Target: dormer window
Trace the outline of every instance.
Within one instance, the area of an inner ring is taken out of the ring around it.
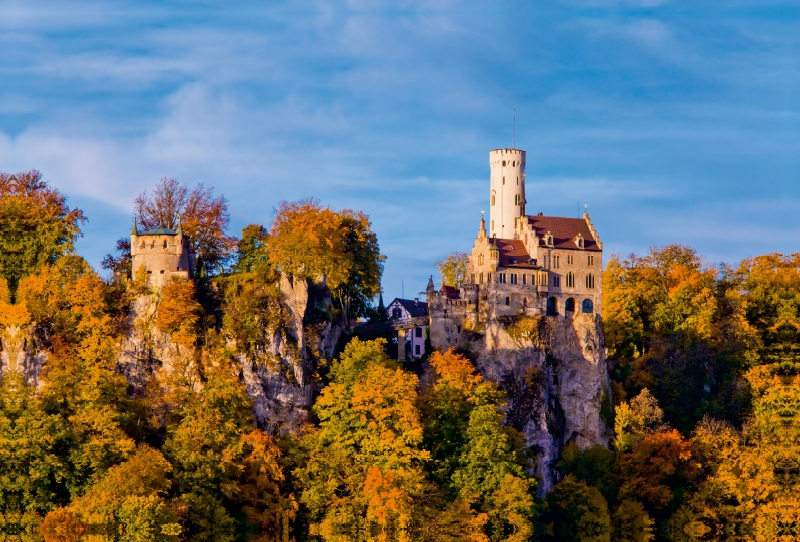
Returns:
[[[575,239],[574,241],[577,247],[581,249],[585,248],[584,247],[584,239],[580,233],[579,233]]]
[[[553,246],[553,236],[552,234],[549,230],[544,237],[545,244],[549,246]]]

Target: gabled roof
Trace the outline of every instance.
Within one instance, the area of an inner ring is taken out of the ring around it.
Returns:
[[[174,236],[179,234],[175,231],[170,229],[163,226],[143,232],[138,234],[138,236],[146,236],[169,235]]]
[[[519,240],[499,239],[493,239],[495,246],[499,249],[500,257],[499,266],[504,267],[513,267],[533,269],[538,269],[540,266],[530,263],[530,257],[524,245],[523,241]]]
[[[601,251],[590,231],[586,221],[582,218],[575,218],[557,217],[537,215],[529,215],[526,218],[535,231],[538,237],[543,238],[549,230],[553,236],[553,247],[561,249],[578,249],[574,241],[578,234],[580,233],[584,239],[584,250],[591,251]]]
[[[428,308],[427,303],[419,301],[411,300],[407,299],[395,298],[389,305],[387,308],[389,308],[396,303],[402,306],[409,314],[412,318],[426,316],[428,315]],[[389,316],[392,316],[390,312]]]

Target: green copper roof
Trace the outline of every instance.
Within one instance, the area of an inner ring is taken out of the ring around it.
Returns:
[[[174,231],[163,226],[159,226],[161,227],[143,232],[138,236],[161,235],[171,235],[173,236],[178,234]]]

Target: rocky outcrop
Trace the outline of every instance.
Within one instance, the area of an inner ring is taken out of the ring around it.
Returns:
[[[2,346],[0,353],[0,374],[5,374],[10,371],[21,371],[28,383],[34,386],[38,384],[43,362],[46,356],[43,352],[37,352],[34,346],[34,341],[29,329],[24,326],[10,325],[0,330],[0,342]]]
[[[326,322],[310,324],[307,314],[312,303],[330,308],[330,298],[325,296],[327,289],[323,283],[310,283],[305,280],[290,280],[282,276],[279,284],[281,295],[280,301],[282,317],[271,333],[268,347],[255,360],[241,353],[235,357],[242,381],[254,403],[254,415],[259,426],[272,431],[279,431],[295,428],[307,421],[317,384],[313,378],[319,358],[331,358],[342,328]],[[134,388],[142,391],[147,382],[160,371],[186,370],[193,362],[193,353],[172,343],[168,335],[155,327],[154,321],[158,303],[158,294],[139,297],[134,303],[129,318],[128,332],[123,338],[118,359],[118,367]],[[311,298],[311,293],[318,295],[322,292],[322,299]],[[237,345],[230,341],[228,345],[235,350]]]
[[[597,445],[607,446],[609,434],[601,415],[604,401],[610,401],[608,376],[600,317],[593,314],[578,314],[570,318],[547,318],[543,321],[542,332],[535,340],[513,333],[511,321],[490,320],[479,332],[462,332],[456,342],[450,333],[443,342],[432,333],[433,347],[447,347],[457,342],[460,348],[470,351],[479,371],[485,378],[499,384],[508,394],[507,423],[524,433],[527,444],[535,454],[535,473],[541,477],[540,494],[547,492],[555,480],[554,464],[566,442],[573,442],[581,448]]]

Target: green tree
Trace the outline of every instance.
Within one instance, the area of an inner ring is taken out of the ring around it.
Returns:
[[[571,475],[567,475],[563,480],[553,487],[547,497],[547,519],[552,526],[552,534],[555,540],[562,542],[610,542],[611,526],[608,509],[606,501],[596,488],[587,486]]]

